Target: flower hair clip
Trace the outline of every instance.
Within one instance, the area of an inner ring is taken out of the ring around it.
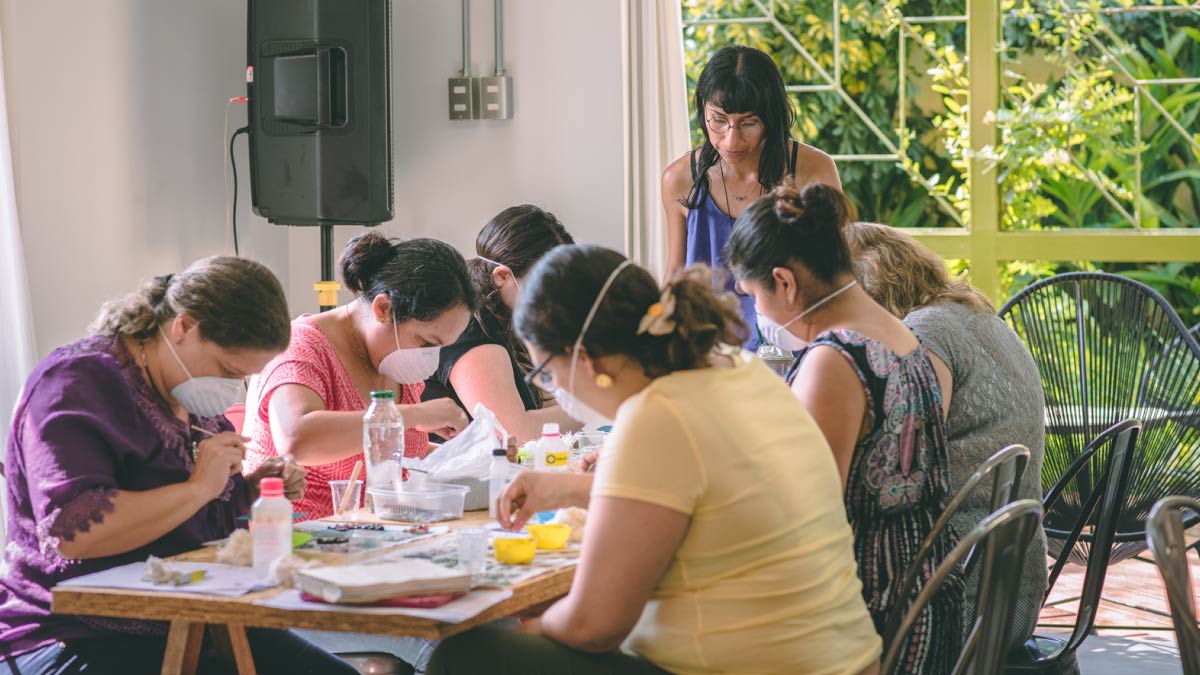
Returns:
[[[649,307],[639,323],[637,334],[640,335],[646,333],[656,336],[661,336],[669,334],[674,331],[677,325],[673,317],[676,299],[670,286],[663,290],[660,300]]]

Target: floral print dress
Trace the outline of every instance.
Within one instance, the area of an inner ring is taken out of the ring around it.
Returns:
[[[949,501],[948,442],[943,418],[941,389],[927,351],[921,346],[901,357],[878,341],[846,329],[822,334],[798,355],[787,377],[790,385],[804,357],[818,347],[831,347],[846,357],[857,373],[866,395],[865,432],[855,447],[844,492],[844,504],[854,535],[854,548],[865,600],[878,632],[883,633],[891,609],[898,604],[906,609],[929,577],[958,541],[958,535],[951,529],[936,544],[918,579],[918,588],[910,598],[897,598],[906,570]],[[963,579],[957,574],[950,577],[919,618],[901,656],[898,672],[935,674],[951,672],[961,650]]]

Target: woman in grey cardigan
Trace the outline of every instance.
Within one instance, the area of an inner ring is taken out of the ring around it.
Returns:
[[[1031,456],[1019,489],[1019,497],[1041,500],[1041,470],[1044,453],[1044,392],[1035,362],[1016,334],[997,316],[989,300],[963,280],[951,278],[941,257],[897,229],[873,223],[853,223],[845,229],[857,279],[869,295],[903,321],[929,351],[943,389],[952,391],[946,406],[951,486],[956,491],[985,460],[1004,447],[1016,443],[1028,446]],[[1046,538],[1040,530],[1027,554],[1022,577],[1022,589],[1008,643],[1015,648],[1032,636],[1047,585]],[[989,513],[990,491],[986,485],[975,491],[952,521],[958,532],[967,533]],[[975,580],[968,580],[964,610],[974,612]]]

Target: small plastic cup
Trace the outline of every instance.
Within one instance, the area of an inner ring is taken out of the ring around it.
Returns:
[[[465,571],[473,576],[483,573],[487,552],[489,536],[487,530],[480,528],[461,528],[456,533],[456,541],[459,559],[460,563]]]
[[[345,511],[340,510],[342,500],[349,484],[349,480],[328,480],[331,494],[334,516],[341,516],[347,513],[355,513],[361,508],[362,502],[362,492],[363,480],[356,480],[354,485],[353,494],[348,503]]]
[[[582,432],[575,435],[575,441],[570,452],[568,463],[568,470],[577,473],[583,471],[583,459],[587,454],[601,449],[608,433],[593,431],[591,432]]]

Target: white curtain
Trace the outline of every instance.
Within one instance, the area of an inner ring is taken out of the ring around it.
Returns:
[[[20,228],[18,219],[9,128],[3,63],[0,55],[0,328],[0,432],[0,449],[6,445],[13,410],[25,379],[35,362],[35,346]],[[6,514],[7,502],[6,497],[0,504],[0,535],[3,535],[7,522]],[[0,478],[0,494],[6,495],[4,481]],[[3,450],[0,450],[0,462],[3,462]]]
[[[661,198],[661,174],[669,163],[689,149],[688,105],[683,59],[681,3],[677,0],[622,0],[623,52],[625,193],[625,229],[626,251],[630,258],[650,269],[656,278],[661,278],[666,262],[665,218]]]

